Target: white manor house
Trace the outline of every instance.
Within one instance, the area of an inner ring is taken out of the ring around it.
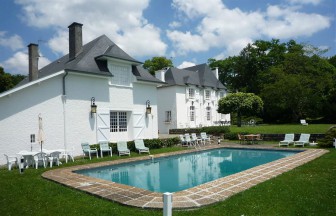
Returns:
[[[38,45],[32,44],[28,45],[29,57],[29,76],[12,89],[0,94],[0,153],[11,155],[15,155],[22,150],[37,150],[41,148],[38,142],[39,118],[42,117],[44,136],[43,149],[74,149],[75,156],[82,154],[81,143],[86,142],[93,144],[103,140],[111,142],[158,138],[158,133],[168,133],[170,129],[175,128],[194,127],[218,125],[219,121],[229,120],[230,116],[216,113],[218,99],[225,96],[226,92],[225,88],[218,78],[218,70],[213,71],[205,64],[183,69],[171,68],[158,71],[155,77],[142,67],[142,63],[136,60],[130,56],[104,35],[99,37],[84,45],[82,43],[82,23],[72,23],[69,27],[69,53],[38,70]],[[5,157],[1,156],[0,164],[5,164]]]

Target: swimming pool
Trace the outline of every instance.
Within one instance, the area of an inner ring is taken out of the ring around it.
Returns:
[[[273,161],[298,153],[298,151],[292,151],[249,149],[238,149],[223,148],[215,149],[174,156],[158,158],[153,160],[149,160],[95,168],[91,169],[78,170],[76,173],[96,178],[102,179],[143,189],[156,192],[175,192],[184,190],[190,188],[227,176]]]
[[[233,195],[248,189],[302,165],[319,157],[329,151],[322,149],[301,149],[303,151],[288,157],[286,157],[261,165],[209,182],[182,191],[174,192],[173,205],[174,209],[196,208],[222,201]],[[154,192],[136,187],[121,184],[76,173],[79,170],[110,166],[138,161],[148,160],[148,154],[140,157],[123,157],[118,160],[111,160],[100,162],[60,168],[49,170],[43,173],[42,177],[66,186],[104,199],[139,208],[159,209],[163,209],[162,193]],[[230,144],[225,144],[221,145],[210,145],[203,147],[206,149],[219,149],[225,147],[230,148],[235,147],[240,148],[253,149],[257,148],[264,149],[265,147],[261,146],[236,145]],[[185,154],[191,152],[197,152],[198,150],[189,148],[182,151],[157,154],[156,158]],[[278,148],[266,147],[267,149],[273,149],[277,150]]]

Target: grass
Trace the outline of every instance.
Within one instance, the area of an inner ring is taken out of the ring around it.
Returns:
[[[319,133],[323,134],[334,124],[309,124],[308,126],[304,126],[297,124],[287,124],[285,125],[267,125],[247,126],[239,127],[235,126],[231,126],[230,128],[231,132],[240,133],[244,132],[251,133],[274,134],[278,134],[293,133],[299,134],[300,133],[318,134]]]
[[[336,210],[336,149],[330,149],[330,152],[317,159],[295,169],[258,185],[250,189],[235,195],[222,202],[194,210],[186,211],[174,211],[174,215],[180,216],[215,215],[333,215]],[[24,174],[19,174],[17,168],[10,172],[4,168],[0,168],[0,203],[1,215],[119,215],[162,215],[162,211],[156,210],[147,210],[125,206],[92,196],[83,192],[68,188],[53,182],[43,179],[40,174],[51,168],[43,169],[29,169],[25,170]],[[111,157],[107,157],[91,160],[78,158],[74,163],[63,164],[62,167],[111,160]],[[174,147],[162,149],[151,150],[151,154],[156,154],[166,152],[178,151],[183,148],[178,147]],[[137,153],[132,152],[131,157],[138,157]],[[114,155],[112,160],[119,160],[118,156]],[[318,128],[329,128],[328,124]]]

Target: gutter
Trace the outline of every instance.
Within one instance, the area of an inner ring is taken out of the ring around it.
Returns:
[[[65,79],[68,74],[68,71],[65,71],[65,74],[63,76],[63,82],[62,80],[63,86],[62,84],[63,91],[62,95],[65,96],[66,96],[65,85]]]

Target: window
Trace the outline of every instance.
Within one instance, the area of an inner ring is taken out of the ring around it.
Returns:
[[[111,111],[110,114],[110,132],[126,132],[127,130],[127,112],[119,112]]]
[[[195,106],[190,106],[190,121],[195,121]]]
[[[130,69],[128,66],[112,65],[111,67],[111,71],[113,75],[111,83],[115,85],[130,86],[131,84],[131,76]]]
[[[195,89],[191,88],[189,88],[189,98],[192,98],[190,99],[195,98]]]
[[[210,90],[205,90],[205,98],[206,100],[210,100]]]
[[[220,98],[223,98],[224,96],[224,92],[220,92]]]
[[[171,122],[171,111],[166,111],[165,114],[165,122]]]
[[[211,119],[211,107],[209,106],[207,107],[206,108],[206,117],[207,121],[210,121]]]

